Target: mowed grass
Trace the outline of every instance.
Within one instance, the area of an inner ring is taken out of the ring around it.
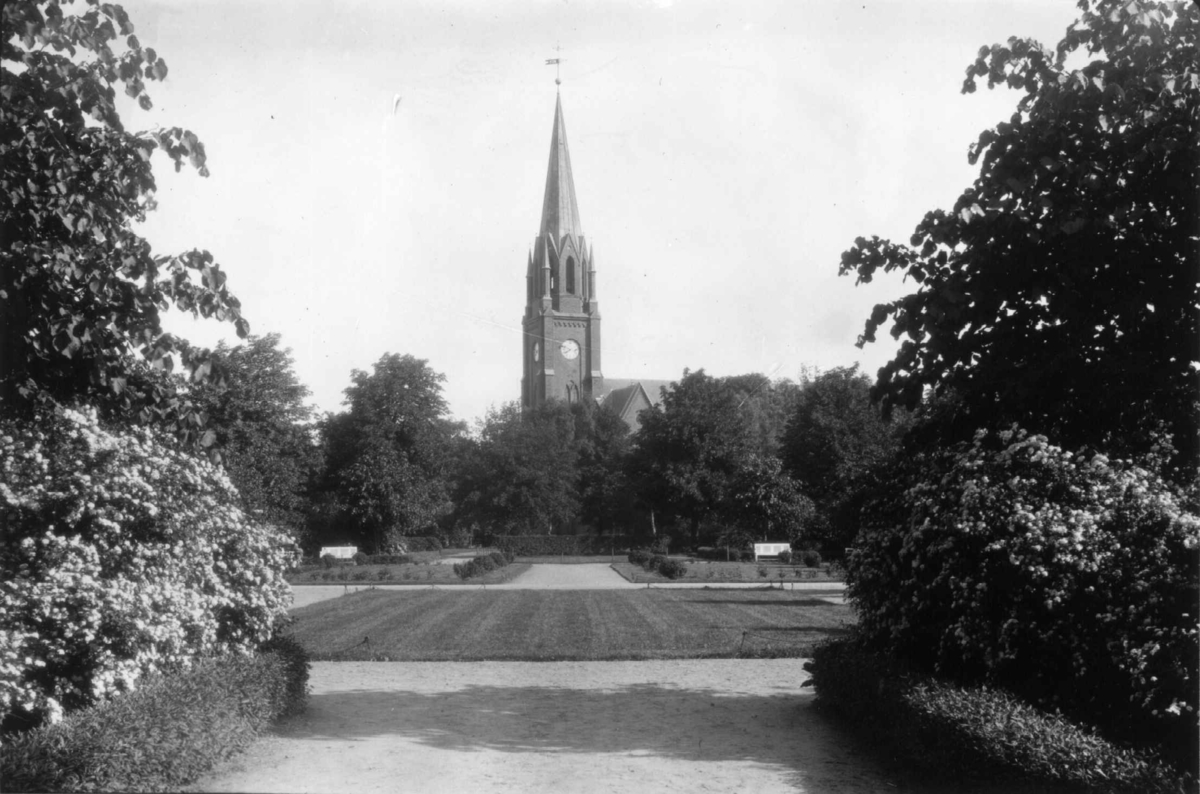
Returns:
[[[758,590],[753,591],[651,590],[459,591],[365,591],[314,604],[295,611],[294,635],[316,660],[442,661],[524,660],[528,661],[723,658],[743,656],[809,656],[814,644],[827,637],[844,633],[854,619],[850,607],[833,604],[802,592]]]

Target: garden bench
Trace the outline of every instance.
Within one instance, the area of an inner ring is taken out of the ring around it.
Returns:
[[[790,542],[770,542],[766,543],[754,543],[754,554],[756,563],[762,557],[776,557],[783,551],[791,551],[791,546]]]

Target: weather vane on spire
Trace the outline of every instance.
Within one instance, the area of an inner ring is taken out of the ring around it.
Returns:
[[[561,57],[554,58],[545,60],[545,65],[556,65],[556,74],[555,85],[561,85],[561,78],[560,69]],[[555,51],[561,54],[561,46],[556,43]]]

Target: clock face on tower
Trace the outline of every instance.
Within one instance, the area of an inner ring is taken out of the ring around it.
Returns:
[[[535,342],[532,353],[533,359],[536,362],[540,361],[540,353],[541,355],[540,347],[540,343]]]
[[[579,355],[580,349],[578,343],[573,340],[565,340],[561,346],[561,352],[564,358],[570,360],[574,360]]]

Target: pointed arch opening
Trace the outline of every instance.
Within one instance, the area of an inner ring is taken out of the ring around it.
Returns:
[[[573,257],[568,257],[565,271],[566,293],[575,295],[576,289],[575,261]]]

